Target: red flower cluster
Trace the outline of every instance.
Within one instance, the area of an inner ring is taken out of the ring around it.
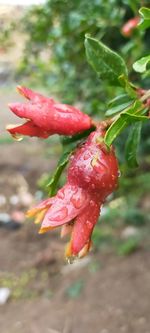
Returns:
[[[22,125],[17,126],[12,125],[8,125],[7,129],[12,136],[16,137],[19,135],[25,135],[34,136],[42,138],[46,138],[51,135],[55,134],[64,135],[73,135],[88,129],[92,126],[92,122],[90,117],[82,112],[78,109],[72,106],[58,103],[51,98],[47,98],[38,93],[34,92],[29,89],[24,87],[18,86],[17,88],[20,93],[30,101],[27,103],[12,103],[8,105],[11,111],[21,118],[25,118],[27,121]]]
[[[91,237],[93,229],[98,219],[100,213],[100,209],[107,196],[114,191],[117,186],[118,174],[118,166],[113,147],[108,152],[103,142],[104,131],[98,130],[91,133],[86,142],[71,156],[69,165],[66,185],[58,191],[57,195],[44,201],[28,212],[28,217],[36,216],[35,224],[42,222],[40,233],[42,233],[62,225],[61,237],[71,232],[71,239],[66,249],[66,257],[70,257],[75,256],[82,257],[89,251],[91,244]]]
[[[133,31],[137,26],[140,20],[140,17],[137,16],[127,21],[124,25],[121,30],[122,34],[126,37],[130,37],[132,35]]]
[[[91,237],[93,229],[99,217],[101,207],[107,196],[113,192],[117,188],[118,174],[118,163],[112,146],[109,151],[104,143],[103,139],[105,132],[100,125],[97,130],[91,133],[84,144],[76,149],[70,160],[67,176],[67,182],[58,192],[55,196],[43,201],[27,213],[28,218],[36,216],[35,223],[41,223],[40,234],[60,226],[62,227],[61,236],[71,233],[71,239],[66,249],[66,257],[82,257],[89,251],[91,244]],[[28,119],[24,125],[10,127],[6,129],[14,136],[19,134],[24,135],[35,136],[44,138],[56,133],[58,134],[69,135],[75,134],[90,128],[93,123],[90,118],[79,110],[71,106],[56,103],[53,99],[47,98],[24,87],[18,87],[19,92],[25,96],[30,102],[25,104],[19,103],[10,104],[10,109],[19,117]]]

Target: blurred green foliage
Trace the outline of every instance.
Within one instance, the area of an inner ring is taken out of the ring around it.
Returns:
[[[132,38],[124,38],[121,33],[121,28],[128,19],[138,14],[138,11],[141,5],[140,1],[98,0],[89,1],[83,0],[70,1],[66,0],[48,0],[45,5],[34,7],[27,12],[21,23],[22,30],[26,33],[27,37],[23,59],[19,69],[19,73],[24,73],[31,83],[36,85],[41,84],[50,91],[50,94],[58,96],[64,102],[76,104],[81,103],[85,111],[98,117],[99,118],[107,108],[107,102],[116,95],[120,93],[121,88],[114,89],[104,82],[100,81],[87,63],[84,46],[84,38],[87,33],[100,40],[114,50],[118,51],[125,59],[133,81],[138,82],[139,74],[133,73],[132,68],[132,63],[141,57],[147,54],[147,47],[148,33],[142,32],[137,28],[134,32]],[[147,83],[146,78],[142,83],[146,87]],[[146,6],[146,1],[141,3]]]

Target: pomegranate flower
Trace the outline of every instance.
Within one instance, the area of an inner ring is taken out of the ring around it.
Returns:
[[[41,222],[41,228],[39,232],[42,233],[60,226],[62,227],[61,235],[62,237],[70,233],[71,233],[71,239],[66,249],[66,257],[82,257],[89,251],[91,244],[91,237],[93,229],[98,219],[100,213],[100,209],[106,197],[117,187],[118,173],[118,166],[113,147],[108,151],[103,141],[104,132],[98,130],[89,135],[87,141],[70,157],[70,164],[68,169],[67,182],[58,192],[55,196],[42,202],[34,208],[28,211],[27,216],[30,217],[36,216],[35,224]]]
[[[133,31],[137,26],[140,20],[140,17],[137,16],[127,21],[124,25],[121,30],[122,34],[126,37],[130,37],[132,35]]]
[[[24,87],[18,86],[17,88],[20,94],[21,94],[30,101],[27,103],[12,103],[8,105],[11,111],[21,118],[25,118],[27,121],[22,125],[8,125],[7,129],[11,135],[17,138],[18,135],[24,135],[35,136],[43,138],[47,138],[49,136],[54,134],[67,135],[73,135],[88,129],[92,126],[92,122],[90,117],[82,112],[78,109],[72,106],[58,103],[52,99],[42,96],[42,95]]]

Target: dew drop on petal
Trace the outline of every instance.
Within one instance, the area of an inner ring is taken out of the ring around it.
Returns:
[[[92,200],[90,200],[90,205],[93,206],[94,206],[94,201]]]
[[[73,255],[72,256],[66,257],[66,260],[68,264],[72,264],[77,260],[77,256]]]
[[[87,197],[82,195],[84,194],[80,195],[80,193],[77,197],[77,194],[75,197],[74,194],[70,200],[75,208],[77,209],[81,208],[86,198]]]
[[[64,199],[65,196],[64,189],[62,189],[58,191],[57,197],[61,199]]]
[[[87,227],[90,229],[94,228],[93,227],[93,223],[91,221],[87,220],[86,223]],[[94,216],[93,215],[93,217],[94,217]]]
[[[89,159],[90,155],[89,153],[85,153],[83,159],[85,160]]]
[[[23,140],[23,136],[22,136],[18,134],[12,134],[12,138],[13,137],[15,141],[19,142]]]
[[[85,180],[88,184],[90,182],[90,178],[87,176],[86,175]]]

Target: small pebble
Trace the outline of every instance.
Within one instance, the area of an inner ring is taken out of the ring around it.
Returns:
[[[29,206],[32,204],[33,200],[33,196],[28,192],[24,193],[26,192],[20,194],[20,201],[23,205],[28,207]]]
[[[16,195],[12,195],[9,200],[11,205],[17,205],[19,202],[20,201],[18,196]]]
[[[129,226],[125,228],[122,232],[121,237],[124,239],[128,239],[130,237],[135,237],[139,235],[139,231],[138,228],[131,226]]]
[[[6,197],[4,195],[0,195],[0,206],[2,206],[6,204]]]

